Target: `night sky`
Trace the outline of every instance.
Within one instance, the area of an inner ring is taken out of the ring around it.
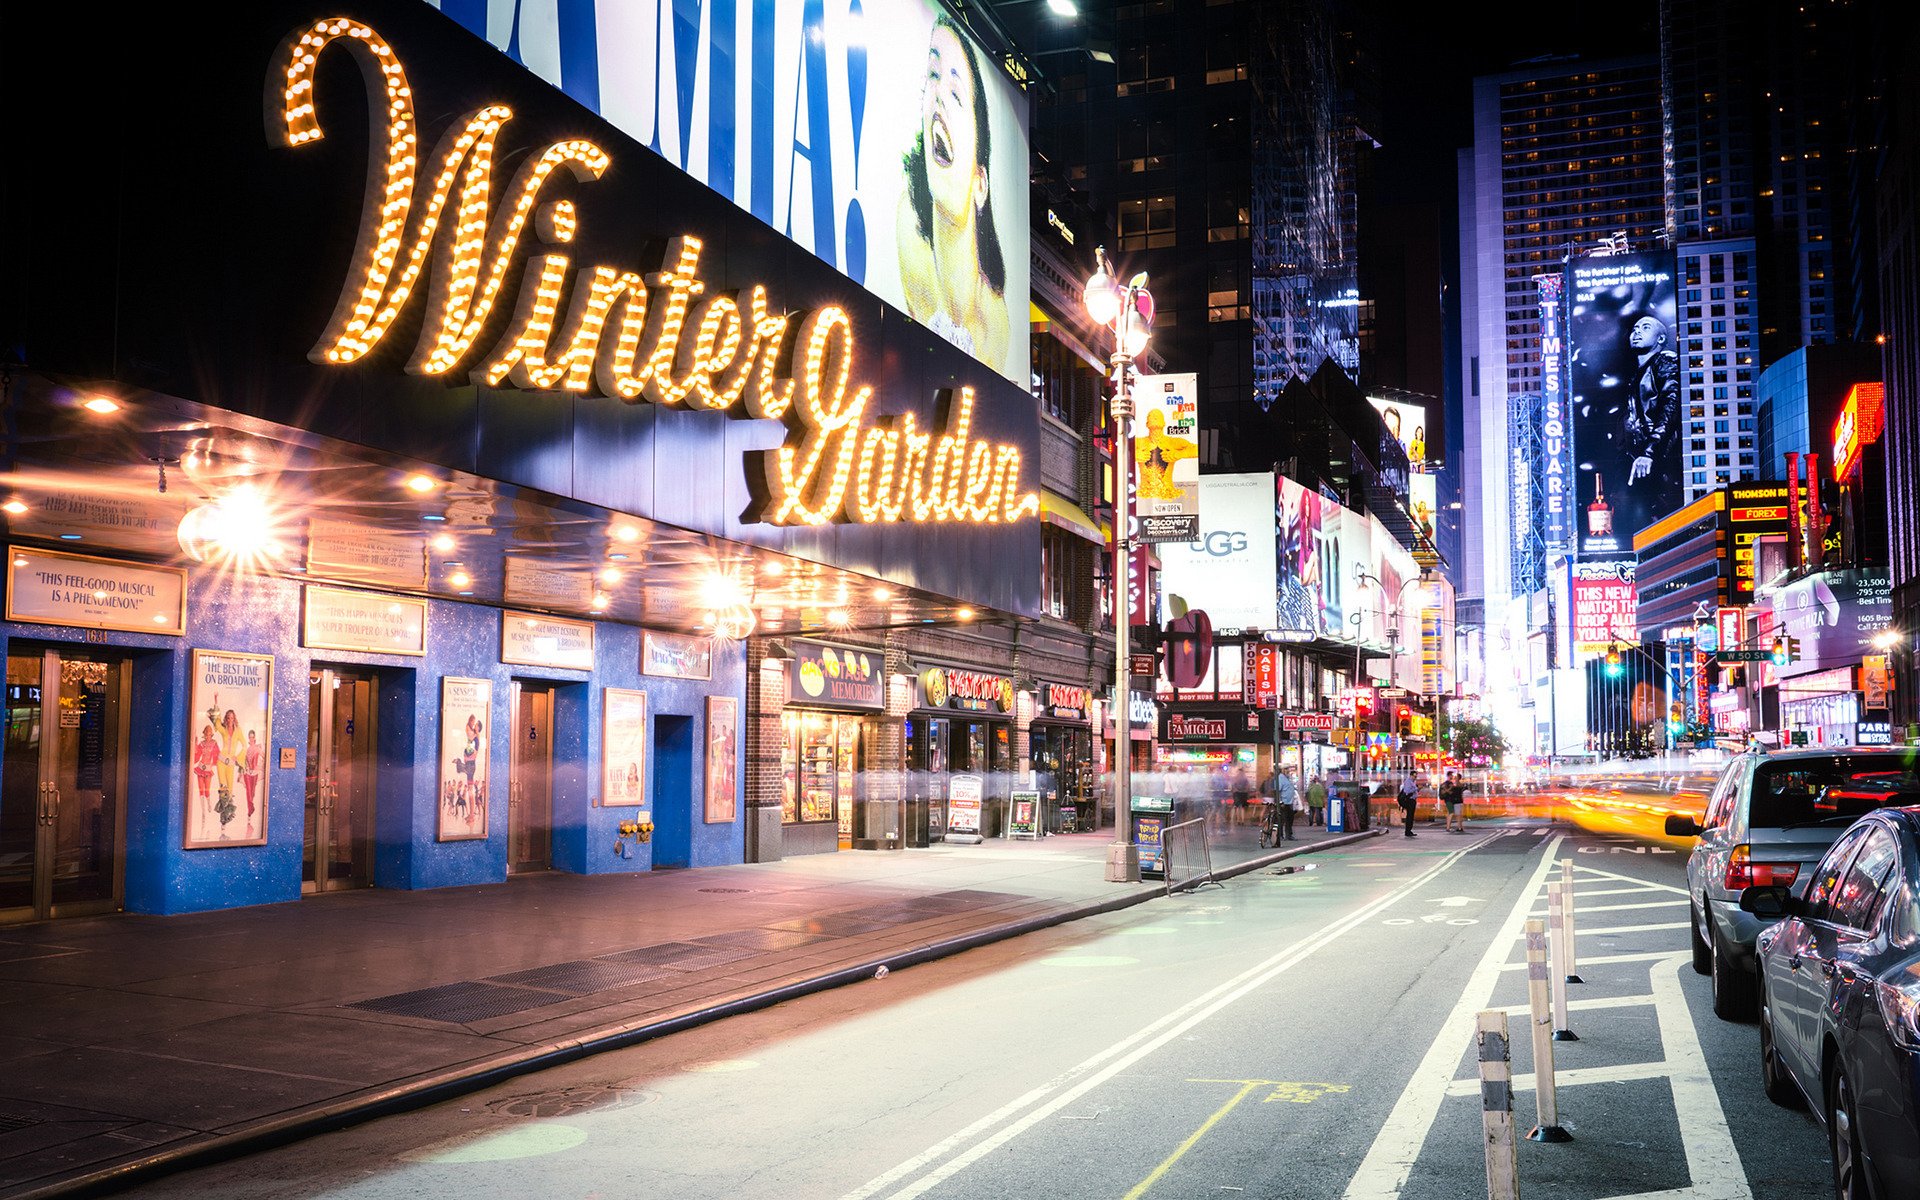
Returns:
[[[1542,55],[1601,57],[1658,51],[1658,8],[1655,0],[1597,3],[1592,0],[1496,0],[1470,5],[1458,3],[1394,6],[1384,15],[1368,0],[1360,1],[1374,11],[1381,54],[1381,118],[1373,136],[1382,144],[1375,164],[1382,203],[1438,202],[1450,207],[1456,194],[1455,150],[1470,142],[1470,79]]]

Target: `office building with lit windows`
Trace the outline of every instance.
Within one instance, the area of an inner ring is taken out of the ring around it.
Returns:
[[[1467,554],[1461,595],[1485,600],[1488,613],[1546,586],[1548,556],[1566,548],[1546,545],[1543,512],[1528,485],[1532,462],[1517,466],[1513,449],[1537,441],[1543,379],[1538,275],[1558,274],[1567,258],[1625,240],[1628,249],[1654,249],[1663,233],[1665,204],[1658,61],[1649,55],[1600,61],[1549,60],[1474,79],[1472,144],[1459,155],[1462,344],[1464,545],[1511,548],[1508,553]]]

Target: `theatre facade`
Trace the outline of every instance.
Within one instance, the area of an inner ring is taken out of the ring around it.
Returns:
[[[631,872],[922,844],[944,832],[948,800],[993,802],[1030,773],[1035,722],[1046,769],[1083,775],[1103,678],[1096,664],[1032,653],[1040,583],[1036,405],[1003,364],[888,299],[886,273],[855,261],[885,205],[828,181],[827,225],[741,203],[678,144],[637,136],[607,95],[543,77],[433,6],[402,0],[325,5],[268,1],[209,16],[108,20],[67,5],[6,14],[9,44],[59,47],[88,64],[71,98],[28,97],[20,72],[4,81],[8,161],[28,167],[4,193],[0,352],[5,356],[6,738],[0,753],[0,923],[115,910],[170,913],[290,900],[343,887],[424,888],[498,881],[523,871]],[[833,30],[827,60],[769,114],[700,113],[754,147],[779,123],[778,186],[805,197],[827,136],[808,142],[802,116],[846,139],[855,37]]]

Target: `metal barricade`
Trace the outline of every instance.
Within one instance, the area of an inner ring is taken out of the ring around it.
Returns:
[[[1166,894],[1171,895],[1174,891],[1208,884],[1225,886],[1213,877],[1206,819],[1199,818],[1169,826],[1162,832],[1162,845]]]

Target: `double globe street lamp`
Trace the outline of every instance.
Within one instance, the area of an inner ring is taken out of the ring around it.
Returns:
[[[1143,271],[1120,285],[1102,246],[1096,250],[1097,269],[1083,289],[1083,302],[1091,321],[1113,333],[1115,345],[1110,360],[1113,389],[1111,407],[1114,429],[1113,558],[1113,611],[1115,630],[1115,677],[1113,712],[1115,841],[1109,846],[1105,879],[1109,882],[1137,882],[1140,877],[1138,852],[1131,835],[1130,725],[1130,612],[1131,440],[1133,363],[1148,349],[1155,306]]]

